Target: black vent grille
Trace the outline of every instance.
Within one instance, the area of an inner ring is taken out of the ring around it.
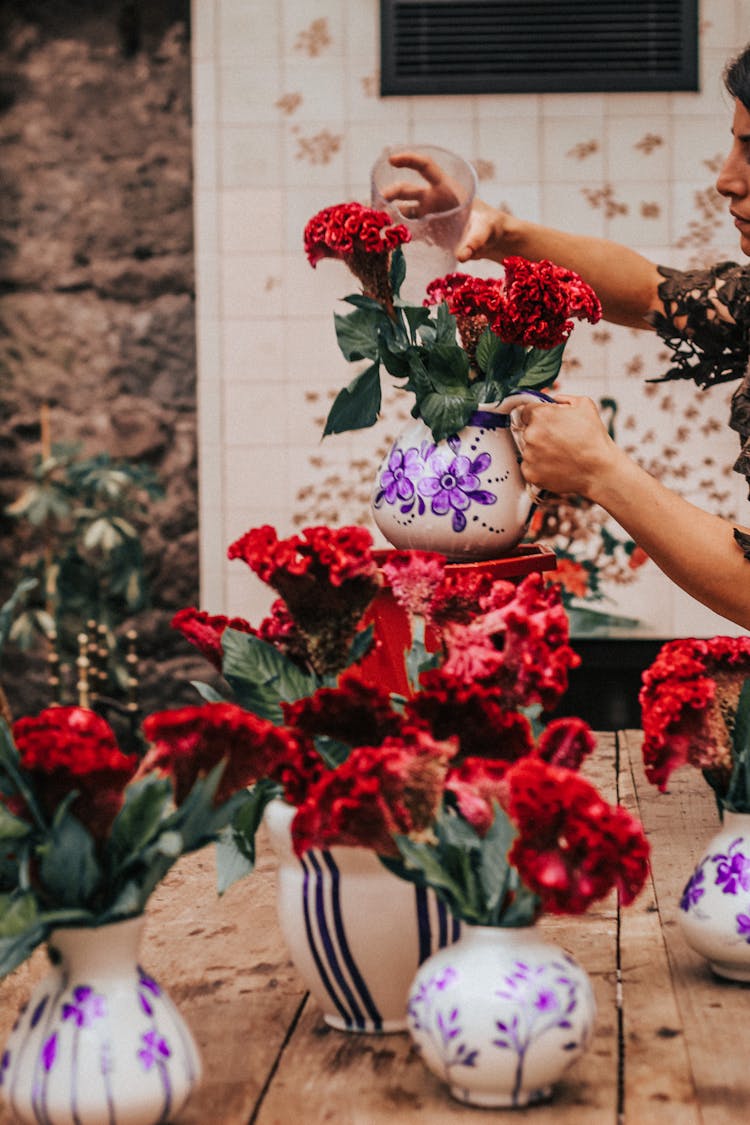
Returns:
[[[698,86],[697,32],[698,28],[698,0],[381,0],[381,91],[382,95],[413,94],[696,90]]]

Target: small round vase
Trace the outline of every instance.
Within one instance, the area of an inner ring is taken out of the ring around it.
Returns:
[[[729,980],[750,981],[750,815],[724,811],[722,828],[712,837],[684,889],[680,900],[678,918],[683,935],[691,948],[706,958],[714,973]]]
[[[408,1029],[427,1068],[448,1084],[451,1094],[461,1102],[480,1107],[521,1107],[548,1099],[560,1075],[587,1049],[595,1018],[595,1003],[589,977],[577,962],[557,946],[543,939],[533,927],[515,928],[463,926],[461,939],[451,948],[440,951],[421,966],[409,991]]]
[[[420,419],[412,420],[394,442],[379,467],[370,501],[374,522],[391,545],[400,550],[412,549],[441,552],[451,561],[476,561],[495,558],[509,552],[523,537],[535,503],[519,469],[520,456],[510,429],[510,409],[522,399],[519,394],[503,402],[481,405],[461,432],[436,443],[428,426]]]
[[[278,858],[278,911],[280,926],[292,961],[321,1009],[326,1023],[339,1031],[378,1033],[406,1031],[406,1000],[409,986],[420,963],[438,949],[457,938],[461,929],[432,891],[426,891],[391,874],[368,848],[336,847],[324,850],[310,849],[299,860],[292,851],[290,828],[296,809],[277,799],[268,804],[265,815],[273,848]]]
[[[138,917],[95,928],[64,928],[52,932],[47,946],[53,968],[36,988],[12,1030],[2,1058],[0,1091],[20,1121],[29,1125],[149,1125],[171,1121],[200,1082],[201,1064],[193,1038],[181,1015],[159,985],[138,964],[138,951],[144,918]]]

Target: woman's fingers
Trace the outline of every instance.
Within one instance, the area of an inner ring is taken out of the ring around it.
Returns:
[[[435,186],[441,183],[445,178],[442,168],[432,159],[422,154],[406,151],[389,156],[389,162],[393,167],[408,167],[419,173],[430,185]]]

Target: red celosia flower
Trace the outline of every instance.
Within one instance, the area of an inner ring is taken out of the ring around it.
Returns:
[[[393,224],[389,214],[355,202],[349,202],[327,207],[311,218],[306,225],[304,233],[304,246],[307,257],[313,267],[324,257],[346,258],[359,250],[371,254],[380,254],[391,251],[403,243],[410,241],[411,236],[404,224]]]
[[[643,749],[646,776],[664,792],[672,770],[688,762],[703,770],[720,796],[726,792],[733,768],[732,735],[734,716],[743,682],[750,674],[750,637],[715,637],[708,639],[687,638],[669,642],[662,647],[655,661],[643,674],[643,686],[639,696],[644,734]]]
[[[244,619],[237,617],[230,618],[223,615],[211,615],[194,607],[180,609],[173,617],[171,623],[172,627],[178,629],[189,642],[197,647],[218,671],[222,670],[223,657],[222,638],[225,629],[229,628],[249,634],[255,634],[256,630]]]
[[[546,711],[552,709],[567,688],[567,671],[577,666],[581,660],[568,645],[568,621],[557,584],[546,584],[541,574],[534,573],[527,576],[518,586],[502,581],[495,582],[489,594],[480,601],[483,611],[469,625],[447,626],[442,633],[447,655],[440,672],[468,684],[477,682],[498,688],[505,704],[512,708],[540,703]]]
[[[573,327],[572,318],[583,319],[595,323],[601,318],[601,305],[593,290],[576,274],[545,260],[533,263],[519,257],[509,257],[504,260],[506,295],[506,302],[491,326],[493,331],[507,342],[543,348],[553,347],[567,339]]]
[[[24,770],[31,775],[33,787],[44,813],[51,818],[67,795],[76,789],[78,793],[71,808],[73,815],[99,840],[105,838],[122,804],[123,791],[138,767],[137,756],[123,754],[118,747],[115,735],[109,724],[95,712],[77,707],[53,707],[42,711],[37,716],[20,718],[13,725],[13,734]]]
[[[518,256],[504,259],[505,276],[501,279],[486,279],[455,273],[435,280],[428,287],[426,305],[446,301],[451,313],[456,316],[462,342],[470,357],[474,356],[478,339],[486,325],[506,343],[548,349],[566,340],[573,328],[573,318],[597,322],[601,315],[601,305],[593,290],[577,274],[547,261],[531,262]]]
[[[431,605],[436,590],[444,579],[446,559],[444,555],[432,552],[413,550],[391,552],[382,564],[382,570],[386,580],[397,602],[410,614],[429,619],[431,612]]]
[[[310,662],[318,675],[335,674],[346,665],[351,642],[364,612],[380,587],[382,580],[372,550],[372,535],[364,527],[344,527],[336,530],[323,526],[306,528],[298,535],[280,540],[272,527],[267,525],[251,530],[230,546],[228,554],[229,559],[242,558],[260,578],[279,593],[305,642]]]
[[[404,728],[404,720],[392,707],[389,692],[377,686],[364,683],[354,676],[344,672],[336,688],[320,688],[313,696],[282,704],[286,724],[311,738],[322,735],[351,746],[381,742],[386,736],[400,734]]]
[[[624,905],[631,903],[647,879],[649,847],[640,823],[621,806],[609,806],[590,783],[577,773],[547,764],[539,759],[529,758],[516,764],[506,773],[507,796],[506,811],[519,831],[508,856],[526,886],[540,897],[543,909],[556,914],[579,914],[616,887]]]
[[[596,741],[593,732],[583,720],[573,717],[554,719],[540,734],[536,752],[539,757],[553,765],[575,770],[579,768],[584,758],[594,752]]]
[[[482,599],[489,593],[496,579],[487,571],[458,571],[446,569],[442,582],[434,592],[429,612],[430,624],[440,636],[445,627],[450,625],[467,624],[475,618]]]
[[[507,707],[495,689],[487,687],[478,682],[464,683],[437,669],[423,676],[423,689],[408,701],[406,707],[407,715],[427,724],[436,738],[459,737],[461,757],[481,758],[509,764],[532,751],[533,743],[529,721],[524,715]]]
[[[364,293],[383,303],[389,311],[393,308],[391,291],[388,275],[391,252],[412,237],[404,224],[394,224],[387,212],[381,211],[353,202],[327,207],[308,220],[304,232],[304,247],[308,260],[314,268],[322,258],[336,258],[344,261],[350,270],[362,283]]]
[[[293,847],[298,856],[310,848],[338,845],[367,847],[383,855],[399,856],[392,834],[409,835],[418,839],[427,833],[441,803],[447,765],[455,750],[451,743],[438,742],[422,731],[415,729],[401,737],[387,738],[379,746],[358,746],[337,769],[326,772],[298,810],[292,825]]]
[[[294,734],[231,703],[210,703],[150,714],[143,722],[143,731],[151,746],[141,762],[139,777],[156,770],[172,777],[177,805],[184,801],[197,780],[204,777],[223,760],[227,761],[213,802],[217,807],[236,792],[279,770],[283,764],[300,754],[299,738]]]
[[[284,601],[279,598],[272,603],[269,615],[262,620],[258,628],[258,636],[303,668],[307,668],[309,664],[309,654],[307,645]]]
[[[485,836],[494,821],[495,809],[493,802],[503,805],[507,790],[504,778],[510,763],[505,761],[489,760],[482,758],[468,758],[449,770],[445,785],[446,791],[453,794],[462,818],[468,822],[480,836]]]

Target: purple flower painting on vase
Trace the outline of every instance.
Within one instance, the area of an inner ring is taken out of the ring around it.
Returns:
[[[54,931],[49,948],[55,964],[15,1023],[3,1057],[0,1084],[6,1102],[24,1125],[64,1125],[75,1121],[87,1125],[153,1125],[173,1119],[200,1080],[201,1066],[191,1033],[167,995],[134,961],[144,919],[140,917],[108,926]]]
[[[428,549],[440,551],[453,560],[471,561],[498,557],[508,553],[524,535],[534,504],[519,469],[519,455],[510,431],[509,404],[490,404],[474,413],[464,429],[436,443],[426,425],[418,419],[411,422],[394,441],[377,471],[371,498],[372,518],[390,543],[400,549]]]
[[[433,956],[417,974],[409,996],[409,1029],[425,1064],[446,1082],[455,1098],[472,1105],[518,1107],[547,1099],[560,1075],[588,1048],[596,1008],[588,976],[572,957],[528,928],[467,927],[457,944]]]
[[[706,851],[688,880],[679,903],[679,921],[684,935],[691,947],[706,957],[712,970],[719,976],[742,981],[750,981],[750,815],[725,812],[723,829],[709,842]]]

